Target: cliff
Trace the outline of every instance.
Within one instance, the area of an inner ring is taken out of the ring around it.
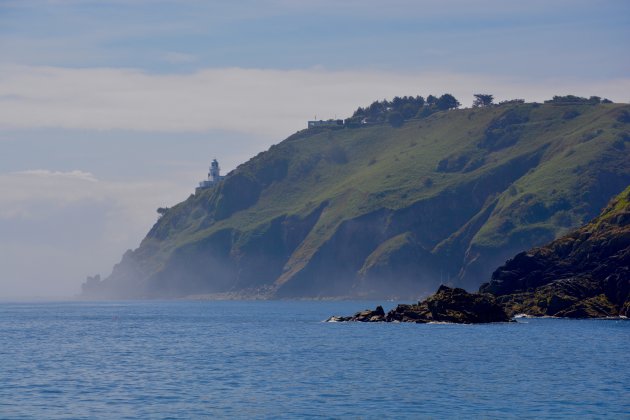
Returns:
[[[137,249],[126,253],[108,278],[84,285],[84,296],[100,298],[166,298],[196,295],[277,298],[312,297],[414,297],[431,292],[443,281],[471,290],[489,277],[493,269],[517,252],[546,243],[593,218],[606,202],[630,183],[629,106],[618,104],[516,104],[481,108],[445,111],[405,122],[400,128],[384,124],[358,128],[322,128],[300,131],[241,165],[213,188],[199,192],[164,212]]]
[[[480,291],[493,294],[510,315],[521,313],[540,316],[553,316],[578,318],[624,316],[630,315],[630,186],[605,207],[601,215],[579,229],[549,244],[517,255],[495,271],[490,282],[481,286]]]
[[[544,246],[520,253],[495,271],[490,282],[482,284],[478,293],[468,293],[462,289],[440,286],[435,294],[416,304],[401,304],[386,314],[380,306],[375,309],[358,312],[352,316],[332,316],[327,322],[402,322],[425,323],[431,322],[472,323],[506,322],[518,314],[572,318],[593,318],[628,317],[630,313],[630,186],[609,203],[599,216],[584,226]]]

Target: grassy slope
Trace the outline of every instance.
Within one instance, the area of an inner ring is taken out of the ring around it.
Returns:
[[[175,249],[197,242],[222,229],[231,228],[242,232],[231,252],[236,254],[253,236],[264,233],[271,221],[284,214],[304,217],[322,202],[329,203],[314,226],[286,263],[280,282],[290,279],[334,233],[342,222],[383,208],[401,209],[421,200],[436,196],[505,163],[518,156],[546,147],[541,163],[522,177],[495,199],[494,207],[489,217],[474,234],[469,244],[467,258],[474,260],[477,254],[507,246],[514,237],[524,236],[523,249],[531,245],[531,231],[543,241],[559,235],[594,215],[600,208],[589,208],[589,194],[593,195],[602,173],[624,173],[630,176],[629,144],[620,142],[628,128],[615,120],[621,109],[630,109],[626,104],[563,106],[524,104],[480,109],[457,110],[437,113],[423,120],[411,120],[399,129],[383,125],[354,129],[311,131],[300,132],[238,167],[230,176],[240,174],[252,179],[267,177],[266,168],[279,167],[282,174],[267,182],[253,205],[219,221],[212,213],[221,197],[220,187],[193,196],[169,210],[158,222],[133,256],[147,273],[159,271]],[[517,124],[519,140],[513,145],[495,150],[479,147],[488,126],[510,108],[528,116],[528,121]],[[453,160],[459,156],[467,156],[470,160],[483,159],[483,165],[470,171],[436,172],[437,163],[446,158]],[[568,110],[577,110],[581,115],[572,119],[562,118]]]

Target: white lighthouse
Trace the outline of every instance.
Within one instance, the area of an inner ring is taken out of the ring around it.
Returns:
[[[195,191],[198,192],[201,190],[213,187],[217,183],[225,177],[220,175],[220,167],[217,159],[213,159],[210,166],[208,174],[207,180],[201,181]]]
[[[212,160],[208,175],[208,181],[215,183],[219,181],[221,177],[220,176],[220,169],[218,161],[215,159]]]

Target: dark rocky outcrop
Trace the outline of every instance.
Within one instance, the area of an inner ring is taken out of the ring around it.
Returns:
[[[382,306],[379,305],[375,310],[369,310],[369,309],[355,313],[354,315],[349,317],[337,316],[333,316],[328,319],[327,322],[346,322],[350,321],[359,322],[381,322],[386,321],[386,315]]]
[[[333,316],[326,321],[331,322],[344,322],[348,321],[365,322],[409,322],[418,323],[441,322],[471,324],[477,323],[508,322],[509,318],[503,308],[497,304],[493,296],[488,294],[474,293],[468,293],[463,289],[440,286],[436,293],[425,300],[414,304],[401,304],[386,314],[380,305],[374,310],[361,311],[350,317]]]
[[[332,317],[328,321],[374,321],[476,323],[499,322],[505,321],[518,314],[572,318],[593,318],[626,317],[630,316],[630,186],[612,200],[599,216],[584,226],[545,246],[520,253],[495,271],[490,282],[482,285],[478,293],[468,293],[462,289],[441,286],[436,293],[425,300],[413,305],[400,305],[385,315],[381,306],[375,311],[362,311],[350,317]]]
[[[520,253],[495,271],[490,282],[482,285],[479,291],[493,294],[510,315],[521,313],[536,316],[551,316],[581,318],[628,316],[630,289],[630,187],[609,203],[600,216],[584,226],[545,246]]]

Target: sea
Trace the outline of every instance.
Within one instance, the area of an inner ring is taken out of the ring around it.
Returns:
[[[167,301],[81,302],[0,302],[0,419],[178,418],[311,418],[392,419],[455,418],[595,418],[630,419],[630,320],[520,319],[516,322],[486,325],[362,323],[323,323],[330,315],[348,315],[384,302],[348,301]],[[395,304],[386,302],[386,311]]]

